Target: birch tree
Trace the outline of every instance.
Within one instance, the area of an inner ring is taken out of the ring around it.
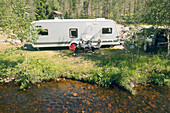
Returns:
[[[31,21],[30,17],[28,13],[30,8],[27,5],[24,0],[11,0],[12,4],[9,8],[9,6],[6,6],[6,9],[8,9],[8,13],[4,16],[3,17],[2,22],[0,23],[2,27],[2,23],[3,25],[3,26],[0,33],[7,36],[7,40],[5,40],[11,44],[11,45],[20,46],[24,49],[25,49],[24,45],[27,44],[31,44],[35,42],[38,38],[38,34],[36,30],[31,23]],[[25,56],[25,61],[27,65],[27,55],[25,50],[24,52]]]

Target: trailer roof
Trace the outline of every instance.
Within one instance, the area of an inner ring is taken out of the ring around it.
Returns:
[[[103,21],[101,22],[108,21],[112,21],[114,20],[110,20],[103,18],[98,18],[96,19],[55,19],[43,20],[33,21],[36,22],[98,22]]]

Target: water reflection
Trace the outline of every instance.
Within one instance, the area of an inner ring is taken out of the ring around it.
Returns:
[[[121,90],[117,87],[109,88],[102,88],[95,85],[91,85],[89,84],[71,80],[67,80],[53,83],[55,82],[50,82],[43,84],[39,84],[30,88],[26,91],[20,91],[17,86],[11,85],[0,85],[0,113],[9,112],[58,112],[56,113],[65,112],[63,113],[70,112],[83,113],[83,112],[87,113],[92,112],[102,113],[119,112],[153,112],[158,113],[163,112],[168,113],[169,93],[169,87],[164,87],[149,85],[137,87],[138,93],[136,96],[131,95],[128,91]]]

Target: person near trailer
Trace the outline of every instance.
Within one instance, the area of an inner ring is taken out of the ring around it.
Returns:
[[[80,39],[79,43],[76,47],[75,52],[74,51],[73,55],[77,55],[79,50],[80,49],[84,49],[85,48],[85,44],[83,39]]]
[[[93,55],[94,53],[95,48],[96,49],[100,49],[101,44],[101,40],[99,38],[98,41],[96,45],[93,45],[92,50]]]
[[[100,49],[101,40],[99,38],[98,41],[96,45],[92,45],[92,44],[89,39],[88,42],[87,40],[86,46],[92,53],[93,55],[95,50],[96,49]]]
[[[94,52],[94,48],[91,42],[90,41],[89,39],[86,43],[85,48],[86,48],[91,51],[92,51],[92,54]]]
[[[101,40],[99,38],[97,43],[98,44],[93,47],[96,48],[100,49],[101,44]]]

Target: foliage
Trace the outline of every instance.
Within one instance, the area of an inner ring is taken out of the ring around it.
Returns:
[[[122,29],[121,37],[126,37],[126,39],[124,39],[124,45],[122,45],[126,48],[125,49],[126,52],[131,54],[132,61],[137,61],[138,59],[140,49],[143,48],[144,43],[146,38],[146,34],[145,30],[140,27],[141,26],[135,25],[137,26],[127,26]],[[135,60],[134,57],[136,54],[137,58]]]
[[[135,94],[136,93],[133,87],[139,84],[151,83],[151,82],[156,84],[163,85],[169,85],[170,81],[169,74],[170,69],[169,64],[169,60],[166,58],[164,53],[160,53],[162,54],[160,55],[155,54],[141,55],[142,53],[140,50],[140,54],[138,57],[136,53],[132,53],[134,54],[133,56],[125,51],[124,55],[120,50],[113,50],[108,49],[107,56],[104,57],[102,56],[94,58],[95,62],[97,62],[100,67],[96,69],[91,70],[91,75],[85,77],[84,80],[93,83],[103,86],[111,86],[115,84],[117,84],[123,87],[128,90],[133,94]],[[99,59],[102,62],[98,62]],[[117,52],[119,51],[119,53],[115,53]]]
[[[165,26],[163,25],[169,26],[170,22],[169,24],[169,15],[170,17],[169,12],[170,8],[169,7],[169,1],[167,0],[154,0],[150,1],[146,3],[146,7],[141,15],[143,23],[151,24],[155,26],[163,26],[161,25]]]
[[[112,86],[110,85],[115,84],[117,83],[118,85],[118,79],[120,78],[121,74],[120,69],[119,69],[115,67],[103,67],[101,70],[100,68],[95,70],[94,71],[92,75],[89,79],[95,83],[102,86]]]
[[[144,28],[136,26],[134,27],[128,26],[129,29],[123,28],[126,29],[122,31],[122,34],[126,34],[124,35],[128,38],[125,41],[124,45],[125,49],[125,52],[130,55],[131,63],[130,62],[127,64],[130,64],[130,67],[124,67],[129,65],[125,64],[124,65],[122,69],[125,69],[126,74],[123,73],[120,75],[125,76],[119,81],[122,81],[118,84],[120,84],[126,88],[127,89],[133,92],[132,87],[134,84],[150,82],[161,85],[166,84],[164,85],[169,85],[169,66],[167,66],[169,64],[168,59],[165,54],[167,53],[161,52],[161,55],[158,54],[154,55],[148,55],[144,57],[143,56],[141,53],[140,49],[143,48],[143,45],[145,41],[148,36],[153,35],[160,29],[156,27]],[[132,78],[134,79],[135,77],[135,80],[132,80]],[[162,63],[161,61],[162,59]]]
[[[0,57],[0,62],[2,65],[0,66],[1,72],[0,70],[0,75],[1,81],[2,81],[8,78],[8,79],[12,78],[15,79],[15,82],[19,83],[21,89],[27,88],[28,85],[31,84],[45,80],[53,79],[58,77],[59,76],[58,71],[54,68],[50,66],[52,66],[55,64],[52,62],[47,62],[46,59],[37,59],[34,57],[29,57],[27,64],[26,66],[26,64],[23,57],[22,56],[22,51],[20,50],[15,50],[15,53],[11,54],[11,53],[10,49],[4,52],[7,53],[3,56],[2,54]],[[5,57],[9,59],[11,58],[16,60],[13,61],[12,59],[11,61],[9,60],[4,59]],[[17,54],[20,53],[20,55]]]
[[[0,8],[1,6],[0,13],[0,24],[2,21],[3,17],[6,13],[5,2],[5,0],[1,0],[0,3]],[[1,27],[2,27],[1,23],[0,26]]]
[[[105,18],[112,19],[118,21],[122,23],[126,22],[129,23],[140,23],[156,25],[164,25],[169,26],[169,6],[169,1],[167,0],[128,0],[128,2],[124,0],[73,0],[21,0],[29,6],[29,11],[28,13],[33,16],[36,16],[36,20],[51,18],[49,14],[52,10],[56,10],[62,12],[66,19],[67,18]],[[4,15],[1,12],[8,11],[7,7],[4,8],[4,4],[8,6],[11,6],[17,0],[13,0],[11,3],[12,0],[1,0],[1,7],[0,11],[0,15]],[[124,21],[119,21],[122,20]]]
[[[6,35],[8,40],[5,40],[8,42],[12,44],[13,45],[18,45],[25,46],[23,45],[33,43],[37,40],[38,36],[36,30],[33,26],[30,21],[30,18],[27,12],[28,12],[28,9],[27,4],[24,3],[23,0],[16,0],[16,2],[13,2],[12,6],[11,6],[8,8],[12,11],[8,12],[7,16],[4,16],[2,20],[4,22],[0,23],[4,25],[1,30],[1,34]],[[30,38],[33,37],[35,38]]]
[[[3,15],[1,26],[3,26],[0,33],[7,36],[7,38],[6,42],[10,43],[12,45],[18,46],[22,46],[23,49],[25,49],[24,45],[27,44],[31,44],[35,42],[38,38],[37,31],[37,29],[32,26],[30,19],[31,21],[30,17],[27,12],[29,11],[29,7],[28,9],[26,2],[23,0],[16,0],[14,1],[10,1],[13,3],[9,8],[10,10],[11,11]],[[24,55],[25,57],[25,61],[23,63],[24,68],[18,68],[20,69],[24,69],[21,71],[23,71],[20,76],[25,76],[25,73],[27,73],[27,53],[25,50],[24,53],[25,54],[21,53],[15,53],[17,54]],[[14,72],[13,68],[7,68],[7,70],[6,71],[10,73],[6,74],[9,76],[13,74],[16,75]],[[14,54],[12,51],[11,54]],[[11,74],[10,72],[11,70],[12,72]],[[5,61],[4,63],[6,63]],[[23,85],[25,85],[24,83]]]
[[[47,2],[47,0],[36,0],[35,4],[36,2],[36,13],[35,17],[36,15],[36,20],[40,20],[47,19],[50,12],[49,10],[49,6]]]

